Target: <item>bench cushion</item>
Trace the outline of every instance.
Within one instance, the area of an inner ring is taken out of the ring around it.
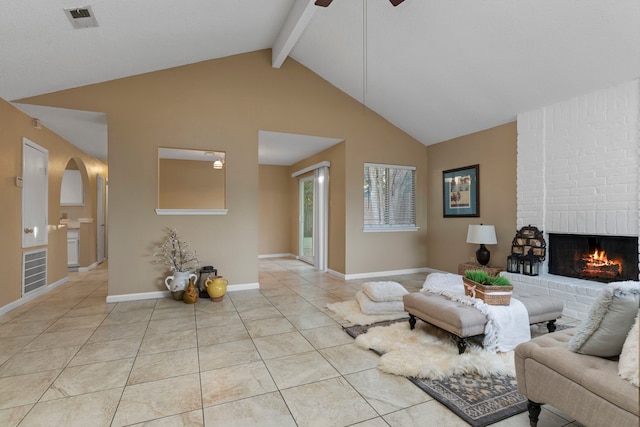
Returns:
[[[485,316],[478,310],[470,306],[450,300],[444,296],[433,294],[416,292],[404,295],[403,299],[405,310],[424,321],[463,338],[483,334],[487,320]]]
[[[529,323],[532,324],[558,319],[562,314],[564,306],[564,301],[558,298],[546,295],[538,295],[523,293],[519,293],[513,296],[522,302],[526,307],[529,317]]]
[[[463,338],[484,334],[487,318],[476,308],[451,300],[443,296],[426,292],[415,292],[403,296],[404,308],[407,312],[424,321]],[[554,320],[561,316],[563,308],[563,301],[555,297],[526,294],[520,294],[516,296],[526,307],[529,317],[529,323],[531,324]]]

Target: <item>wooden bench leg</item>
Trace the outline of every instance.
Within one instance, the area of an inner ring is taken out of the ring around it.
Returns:
[[[530,427],[537,427],[538,420],[541,410],[541,404],[528,400],[528,402],[527,406],[529,415],[530,423]]]
[[[463,354],[466,350],[467,346],[467,343],[465,338],[458,337],[457,344],[459,354]]]
[[[550,334],[556,330],[556,323],[555,325],[556,320],[550,320],[547,324],[547,328]]]
[[[416,317],[412,314],[410,314],[409,321],[410,326],[410,330],[413,330],[415,328],[416,322]]]

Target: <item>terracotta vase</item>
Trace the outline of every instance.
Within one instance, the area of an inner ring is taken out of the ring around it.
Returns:
[[[189,283],[187,287],[184,292],[183,301],[188,304],[193,304],[197,302],[199,297],[199,293],[195,285],[194,280],[193,278],[189,278]]]
[[[228,284],[228,280],[220,276],[216,276],[215,278],[207,280],[205,284],[208,293],[212,301],[220,301],[223,299],[227,289]]]

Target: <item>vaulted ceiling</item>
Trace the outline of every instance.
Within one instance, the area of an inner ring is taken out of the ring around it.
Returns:
[[[290,56],[426,145],[515,120],[516,114],[640,77],[640,0],[406,0],[394,8],[388,0],[334,0],[329,7],[316,7],[313,0],[176,0],[4,0],[0,17],[0,97],[9,101],[65,89],[216,58],[271,48],[276,69]],[[79,8],[89,5],[99,27],[74,29],[64,10]]]

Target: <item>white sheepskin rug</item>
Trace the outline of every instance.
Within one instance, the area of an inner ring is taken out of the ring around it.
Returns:
[[[483,350],[481,346],[470,343],[465,353],[459,356],[455,339],[450,335],[429,325],[419,322],[414,330],[410,330],[409,322],[400,322],[385,326],[371,327],[366,333],[357,336],[355,342],[360,348],[371,349],[384,354],[379,358],[378,369],[384,372],[397,375],[428,379],[442,379],[449,376],[462,374],[473,373],[483,376],[489,376],[493,374],[499,374],[515,376],[514,352],[493,353]]]
[[[375,314],[365,314],[361,312],[359,303],[355,300],[333,303],[327,305],[326,307],[350,325],[371,325],[371,324],[388,320],[393,320],[407,318],[409,317],[408,313],[403,311],[397,313]]]

